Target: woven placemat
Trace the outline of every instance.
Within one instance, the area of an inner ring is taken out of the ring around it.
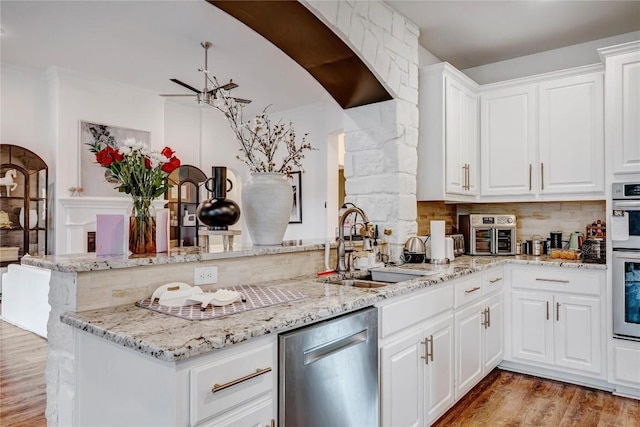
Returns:
[[[157,301],[153,302],[149,298],[135,302],[136,306],[189,320],[207,320],[215,318],[244,312],[273,305],[284,303],[306,298],[308,296],[301,292],[269,287],[246,285],[241,285],[224,288],[232,290],[242,293],[246,297],[246,302],[239,301],[229,305],[212,307],[209,305],[205,310],[201,310],[201,304],[197,304],[179,307],[172,307],[161,305]]]

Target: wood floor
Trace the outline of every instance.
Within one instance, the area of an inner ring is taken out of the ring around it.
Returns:
[[[511,372],[495,369],[459,402],[437,421],[434,427],[452,427],[456,426],[473,427],[588,427],[592,426],[603,427],[615,426],[620,427],[640,427],[640,401],[632,399],[615,396],[607,392]]]
[[[455,426],[474,427],[584,427],[597,426],[640,427],[640,401],[614,396],[610,393],[496,369],[491,373],[436,423],[436,427],[451,427]],[[46,403],[44,372],[46,361],[46,340],[0,320],[0,427],[37,427],[46,425],[44,414]]]
[[[44,376],[47,352],[47,341],[35,334],[23,330],[0,320],[0,427],[15,427],[19,426],[30,427],[46,426],[45,412],[46,402],[46,390]]]

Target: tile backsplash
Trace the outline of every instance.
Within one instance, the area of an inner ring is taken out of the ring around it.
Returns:
[[[587,225],[599,219],[604,221],[606,212],[605,201],[546,202],[498,203],[477,203],[447,204],[439,202],[418,202],[418,235],[425,235],[430,233],[429,225],[431,220],[445,220],[447,234],[457,231],[457,215],[472,213],[477,214],[514,214],[517,218],[517,233],[518,239],[524,240],[537,233],[546,239],[551,231],[563,231],[563,239],[567,240],[571,232],[578,231],[585,233]]]

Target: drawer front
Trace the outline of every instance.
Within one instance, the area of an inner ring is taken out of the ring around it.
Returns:
[[[504,283],[504,271],[502,267],[494,268],[482,274],[482,295],[488,295],[502,290]]]
[[[590,295],[600,295],[601,291],[601,284],[604,279],[604,271],[588,270],[590,271],[578,271],[567,269],[549,267],[527,268],[513,267],[511,285],[514,288],[518,288],[556,292],[566,292]]]
[[[478,274],[474,274],[468,278],[461,280],[454,285],[454,305],[456,309],[464,305],[477,300],[482,296],[482,276]]]
[[[384,338],[424,320],[451,309],[453,306],[453,287],[445,283],[416,296],[412,296],[380,307],[379,315],[380,317],[380,337]]]
[[[190,416],[191,424],[194,425],[207,418],[218,414],[230,408],[275,390],[276,352],[275,341],[267,344],[240,352],[235,352],[216,361],[200,367],[195,368],[190,371]]]

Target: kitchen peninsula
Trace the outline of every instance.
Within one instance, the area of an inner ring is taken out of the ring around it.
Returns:
[[[47,367],[47,414],[49,425],[86,425],[97,419],[109,423],[126,413],[127,421],[142,425],[194,425],[213,418],[239,415],[227,410],[240,404],[244,412],[248,411],[247,397],[223,399],[222,407],[209,408],[212,398],[197,399],[200,368],[225,363],[225,367],[214,370],[238,377],[242,371],[230,366],[248,354],[250,358],[246,363],[259,369],[266,363],[272,370],[257,381],[260,392],[248,399],[263,419],[275,418],[277,365],[276,334],[374,305],[383,306],[388,302],[403,301],[415,295],[488,271],[507,265],[544,266],[555,270],[580,271],[601,274],[606,266],[567,261],[563,262],[536,257],[459,257],[450,265],[411,264],[402,267],[428,270],[430,275],[374,289],[351,288],[327,283],[331,278],[318,278],[315,273],[324,269],[324,242],[286,242],[280,246],[242,248],[235,251],[176,253],[137,258],[85,255],[24,258],[22,263],[50,269],[52,273],[50,300],[52,307],[49,323],[49,351]],[[171,281],[192,282],[194,267],[218,266],[218,286],[257,284],[302,292],[307,298],[211,320],[191,321],[136,307],[133,302],[149,297],[156,287]],[[99,402],[106,397],[120,407],[119,411],[107,414]],[[205,389],[208,396],[214,383],[207,377]],[[382,314],[381,324],[390,319]]]

